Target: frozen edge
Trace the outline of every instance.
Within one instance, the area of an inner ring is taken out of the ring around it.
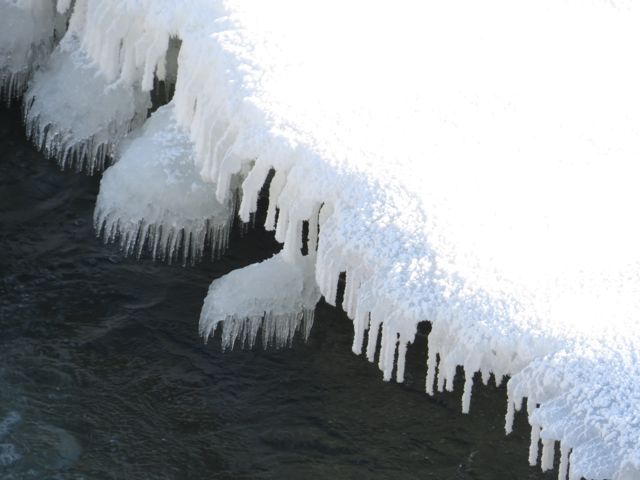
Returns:
[[[200,219],[191,226],[187,227],[180,227],[164,225],[160,221],[150,218],[133,222],[129,220],[120,218],[117,212],[100,208],[96,208],[94,215],[94,225],[97,236],[107,244],[117,244],[125,256],[134,256],[139,259],[145,251],[149,252],[153,260],[160,260],[169,263],[175,262],[179,257],[183,265],[194,264],[202,260],[206,249],[210,250],[211,259],[219,258],[228,247],[235,214],[235,202],[232,202],[230,214],[223,224],[215,217]]]
[[[7,107],[11,107],[12,103],[20,99],[26,90],[28,81],[32,74],[31,70],[26,70],[26,71],[6,73],[0,74],[0,102],[3,102]]]
[[[291,346],[296,332],[300,332],[304,342],[308,339],[313,323],[315,307],[321,296],[320,292],[315,282],[314,267],[314,253],[303,256],[298,252],[293,262],[281,252],[268,259],[231,272],[213,281],[210,286],[201,311],[199,323],[199,331],[205,342],[220,330],[223,351],[231,349],[235,346],[253,348],[261,330],[262,346],[280,348]]]
[[[54,160],[62,170],[69,168],[79,173],[83,171],[90,175],[105,170],[107,159],[113,156],[117,142],[99,142],[93,137],[80,142],[75,141],[70,131],[58,130],[57,125],[51,122],[41,122],[39,116],[32,116],[29,102],[25,104],[25,121],[27,138],[47,157]],[[129,131],[134,127],[130,126]]]
[[[418,320],[408,307],[394,303],[392,296],[387,295],[384,302],[370,298],[377,279],[373,273],[349,264],[349,256],[336,253],[348,247],[347,243],[334,242],[331,246],[331,254],[318,255],[317,272],[318,285],[329,303],[335,303],[337,279],[341,272],[346,272],[348,296],[345,292],[345,309],[354,323],[354,352],[360,353],[365,330],[375,333],[369,338],[377,338],[378,329],[382,326],[382,347],[379,362],[386,381],[391,378],[394,354],[397,349],[402,363],[407,344],[413,341]],[[223,135],[214,139],[205,127],[211,110],[200,107],[203,102],[208,108],[211,102],[203,101],[194,109],[194,97],[205,101],[209,92],[200,85],[190,84],[176,92],[176,97],[183,96],[181,122],[189,129],[198,149],[200,166],[204,177],[216,182],[219,197],[224,198],[228,193],[228,182],[224,178],[237,173],[250,155],[238,155],[239,161],[232,156],[248,138],[255,138],[257,132],[268,132],[269,121],[258,112],[253,115],[235,114],[242,88],[235,85],[236,91],[231,91],[224,74],[217,74],[216,82],[229,97],[222,95],[215,111],[226,115],[215,119],[225,125]],[[243,201],[240,207],[240,214],[243,219],[254,211],[253,200],[258,197],[256,186],[270,167],[277,171],[270,193],[270,208],[266,226],[276,229],[276,238],[285,244],[285,250],[294,250],[299,244],[299,226],[303,220],[314,221],[314,215],[307,210],[318,211],[326,197],[317,194],[312,200],[295,206],[279,197],[293,175],[291,167],[296,157],[305,156],[292,145],[284,144],[273,132],[257,138],[250,150],[261,153],[260,160],[251,170],[243,187]],[[465,370],[465,393],[463,397],[463,408],[468,409],[473,376],[482,362],[478,355],[488,355],[496,347],[488,341],[469,348],[464,344],[453,350],[448,350],[437,340],[465,333],[448,330],[442,326],[442,333],[431,336],[427,384],[427,391],[432,392],[435,381],[439,390],[451,387],[456,365],[462,365]],[[515,410],[519,407],[521,398],[528,397],[532,412],[536,411],[539,398],[526,382],[514,383],[518,373],[533,362],[534,358],[517,358],[518,351],[498,351],[505,358],[511,358],[501,372],[493,372],[499,380],[505,375],[512,375],[507,414],[507,431]],[[532,443],[529,461],[537,464],[540,433],[549,427],[544,420],[537,424],[531,413],[529,419],[532,424]],[[225,72],[229,65],[220,53],[224,49],[214,37],[212,47],[219,49],[209,62],[200,62],[199,66],[206,65],[210,71]],[[563,442],[561,446],[562,457],[559,475],[564,478],[570,458],[570,448]],[[436,332],[440,325],[454,324],[454,319],[444,317],[442,312],[435,312],[430,319]],[[550,462],[549,444],[563,439],[559,437],[544,439],[542,467],[547,468]],[[397,380],[402,381],[403,366],[398,364]],[[375,353],[368,345],[367,357],[372,362]],[[341,206],[324,204],[326,208],[339,212]],[[483,380],[491,373],[489,368],[480,372]],[[393,308],[371,307],[377,303],[391,305]],[[280,209],[280,220],[275,224],[276,206]],[[521,391],[514,397],[511,392],[519,386]],[[204,45],[212,46],[207,39],[200,39]],[[568,471],[570,478],[577,478],[575,472]],[[197,70],[198,62],[192,62],[192,66]]]
[[[23,119],[26,126],[27,138],[47,157],[53,159],[62,170],[68,169],[93,175],[104,170],[110,158],[113,158],[118,145],[127,133],[142,125],[145,119],[140,114],[133,117],[125,126],[122,134],[110,137],[106,142],[97,139],[104,136],[103,132],[99,132],[85,139],[77,139],[71,129],[61,127],[54,121],[43,121],[33,107],[36,98],[30,96],[27,89],[23,105],[24,110]]]
[[[273,347],[279,349],[290,347],[297,332],[305,343],[308,339],[313,325],[315,313],[315,309],[304,309],[300,312],[283,315],[275,314],[271,311],[266,311],[261,315],[242,317],[235,315],[228,315],[209,319],[205,322],[201,319],[200,335],[207,341],[209,337],[214,337],[219,332],[223,351],[231,350],[237,347],[252,349],[260,337],[263,348]],[[203,307],[203,315],[207,309]]]
[[[55,15],[48,20],[52,23],[50,32],[38,32],[47,34],[40,38],[32,38],[27,49],[27,58],[24,59],[27,64],[21,69],[14,71],[8,67],[2,68],[0,65],[0,100],[9,108],[16,101],[20,100],[27,88],[30,78],[46,59],[53,49],[56,43],[56,35],[63,33],[64,29],[63,25],[68,17],[67,12],[72,0],[59,0],[55,9],[56,0],[23,0],[23,2],[15,5],[15,8],[22,10],[25,17],[30,17],[35,21],[37,15],[46,13]],[[46,20],[39,17],[40,21]],[[61,30],[56,32],[57,28]]]

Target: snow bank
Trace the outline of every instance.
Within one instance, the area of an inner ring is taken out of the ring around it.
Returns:
[[[426,391],[452,389],[457,366],[464,366],[463,412],[470,409],[474,378],[508,380],[507,432],[525,397],[532,436],[530,463],[552,468],[555,442],[560,442],[559,478],[636,479],[640,477],[640,327],[640,234],[635,218],[640,192],[635,182],[640,145],[640,78],[634,48],[640,39],[638,8],[631,2],[595,0],[483,1],[370,3],[214,0],[78,0],[61,49],[76,40],[84,65],[50,57],[51,69],[58,67],[92,94],[91,112],[71,88],[26,97],[30,118],[52,118],[37,122],[35,139],[70,128],[63,147],[110,142],[115,145],[144,109],[131,107],[114,89],[144,93],[165,76],[169,38],[181,39],[172,121],[158,126],[158,113],[122,150],[122,159],[105,175],[97,217],[99,227],[111,210],[131,226],[123,229],[125,247],[144,234],[144,225],[207,217],[200,199],[179,200],[179,185],[154,209],[150,207],[173,175],[205,182],[220,206],[231,202],[241,179],[239,217],[246,222],[256,209],[258,194],[272,168],[267,225],[285,246],[278,257],[215,281],[207,297],[200,330],[208,337],[222,321],[225,346],[252,341],[264,317],[286,319],[275,328],[276,343],[287,343],[309,305],[301,299],[311,273],[325,300],[335,304],[339,274],[347,273],[343,307],[354,321],[354,351],[379,364],[385,380],[403,381],[405,352],[420,321],[430,321]],[[149,152],[180,144],[184,147],[170,175]],[[269,277],[292,290],[272,292],[256,279]],[[308,256],[301,256],[303,222],[309,222]],[[35,80],[33,91],[57,80]],[[1,1],[2,11],[14,8],[14,2]],[[87,80],[75,80],[86,66]],[[64,101],[68,108],[49,107]]]

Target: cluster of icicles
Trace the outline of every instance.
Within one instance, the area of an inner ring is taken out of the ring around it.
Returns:
[[[322,294],[328,303],[336,304],[339,275],[347,273],[343,307],[354,323],[353,353],[360,354],[364,345],[369,362],[377,358],[385,380],[403,381],[406,349],[414,339],[419,321],[433,321],[428,343],[426,392],[452,390],[457,366],[464,366],[465,376],[462,410],[469,412],[474,373],[479,372],[485,385],[493,374],[498,385],[509,375],[506,429],[510,433],[514,415],[527,397],[528,418],[532,426],[529,462],[552,470],[556,443],[560,440],[559,478],[640,479],[640,470],[624,435],[617,440],[621,454],[606,448],[602,433],[569,417],[581,387],[559,373],[551,379],[525,351],[521,357],[481,339],[466,340],[463,321],[422,317],[387,298],[373,263],[367,262],[349,242],[348,218],[356,207],[323,196],[322,188],[302,187],[314,174],[307,163],[296,162],[296,146],[261,126],[265,116],[255,104],[245,101],[247,86],[232,76],[251,65],[221,46],[223,35],[198,35],[198,13],[191,16],[172,10],[180,7],[164,1],[165,15],[155,3],[103,0],[0,0],[0,14],[6,27],[0,33],[0,92],[7,103],[22,98],[27,133],[36,145],[61,166],[93,174],[104,170],[95,213],[95,228],[107,242],[118,242],[125,254],[139,256],[146,252],[165,261],[197,262],[208,251],[214,258],[224,252],[235,217],[246,223],[256,211],[259,193],[272,170],[266,226],[285,247],[270,259],[226,275],[212,283],[201,314],[200,330],[205,339],[220,331],[224,348],[253,345],[260,336],[263,345],[288,346],[297,332],[306,338],[311,328],[315,306]],[[218,31],[233,30],[233,20],[218,2],[193,1],[194,12],[200,8],[217,19]],[[149,114],[154,84],[176,92],[170,102]],[[607,375],[587,362],[574,368],[595,375]],[[308,222],[307,246],[303,249],[303,223]],[[474,343],[478,351],[470,353],[464,346]],[[553,361],[562,356],[548,346]]]

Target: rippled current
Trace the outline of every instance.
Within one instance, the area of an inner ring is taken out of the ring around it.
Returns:
[[[475,388],[470,416],[460,414],[460,390],[431,398],[423,393],[425,370],[425,338],[423,333],[409,353],[406,384],[384,383],[376,366],[351,353],[352,326],[341,310],[320,303],[309,343],[296,342],[292,349],[222,352],[216,341],[204,345],[197,332],[198,315],[210,281],[227,272],[271,255],[277,247],[270,235],[258,229],[241,238],[236,232],[232,248],[220,261],[191,268],[124,259],[115,247],[106,247],[94,236],[92,214],[99,179],[62,171],[45,159],[25,140],[18,110],[0,110],[0,479],[553,479],[526,464],[529,431],[522,413],[516,420],[515,434],[504,436],[505,389],[492,386]]]

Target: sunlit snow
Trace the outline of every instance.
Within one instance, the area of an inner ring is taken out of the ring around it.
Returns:
[[[261,327],[264,344],[287,345],[296,329],[306,330],[319,293],[335,305],[339,275],[346,273],[343,307],[354,323],[354,352],[378,363],[385,380],[403,381],[405,353],[421,321],[431,321],[425,391],[452,389],[457,366],[464,367],[463,411],[470,411],[475,377],[507,383],[506,431],[510,433],[515,411],[526,407],[532,429],[529,461],[545,470],[553,467],[555,442],[560,442],[559,478],[640,479],[640,229],[636,223],[640,117],[640,72],[635,49],[640,43],[640,7],[627,0],[467,0],[387,3],[218,0],[75,0],[67,33],[46,62],[36,61],[39,45],[54,45],[54,0],[0,0],[0,13],[22,27],[2,31],[0,79],[9,96],[17,95],[27,77],[33,78],[24,98],[28,128],[37,144],[61,163],[100,168],[108,155],[116,162],[104,175],[96,213],[97,227],[131,253],[147,245],[169,259],[185,244],[186,257],[199,257],[206,236],[226,235],[235,209],[245,223],[257,209],[258,195],[272,170],[266,226],[285,247],[276,257],[215,280],[205,301],[200,326],[206,338],[221,326],[223,345],[253,344]],[[167,74],[167,50],[173,37],[181,40],[173,101],[146,119],[148,91]],[[303,223],[308,221],[307,255],[301,255]],[[59,13],[68,10],[67,1],[57,3]]]

